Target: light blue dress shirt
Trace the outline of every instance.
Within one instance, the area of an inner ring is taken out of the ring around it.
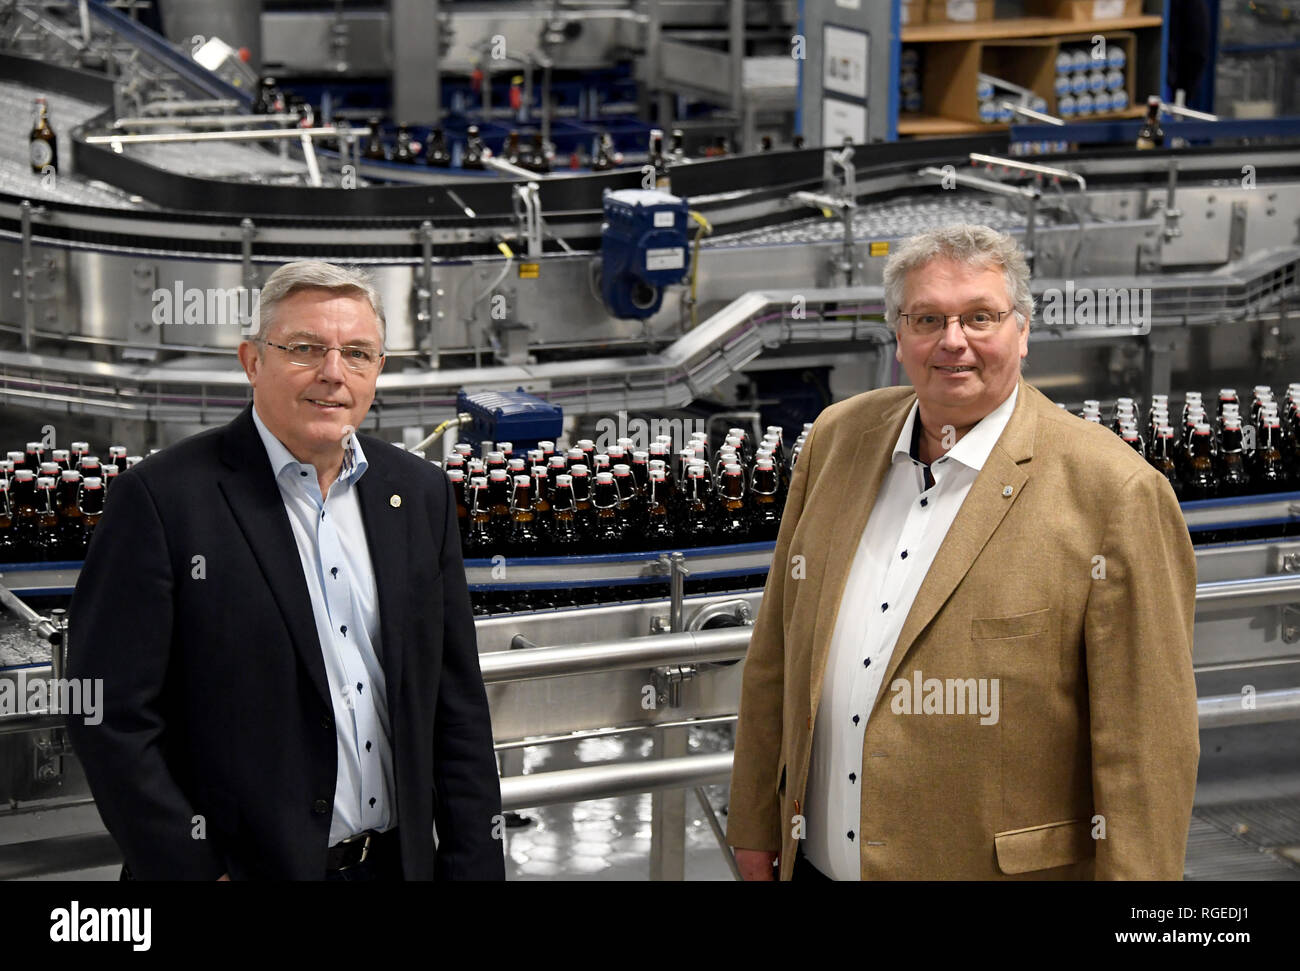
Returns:
[[[329,846],[368,829],[385,831],[398,825],[385,675],[375,649],[381,645],[376,584],[356,487],[368,464],[355,434],[349,439],[339,477],[322,498],[315,467],[297,461],[288,449],[267,429],[254,406],[253,419],[268,455],[296,542],[314,616],[332,702],[337,738],[337,776]]]

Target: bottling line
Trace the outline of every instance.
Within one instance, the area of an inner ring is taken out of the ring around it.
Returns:
[[[915,231],[955,222],[980,222],[1016,236],[1030,261],[1036,307],[1025,378],[1064,407],[1120,428],[1121,398],[1136,401],[1142,444],[1157,462],[1153,407],[1184,408],[1222,388],[1238,388],[1237,429],[1250,424],[1249,487],[1180,493],[1198,564],[1195,654],[1203,762],[1186,868],[1189,879],[1300,877],[1295,719],[1300,718],[1300,466],[1284,389],[1300,378],[1295,308],[1300,274],[1300,140],[1249,125],[1221,134],[1206,122],[1167,120],[1179,147],[1141,149],[1076,142],[1031,125],[956,137],[862,142],[690,159],[662,143],[638,165],[541,173],[491,154],[482,171],[401,166],[362,154],[370,129],[293,113],[253,115],[249,79],[225,59],[205,68],[104,3],[61,18],[52,7],[0,3],[0,198],[0,342],[0,396],[16,436],[0,453],[39,437],[42,452],[4,474],[20,489],[52,459],[59,477],[93,453],[129,460],[235,417],[249,398],[234,352],[254,316],[250,297],[276,266],[297,258],[348,262],[372,270],[388,310],[385,369],[365,428],[454,469],[470,458],[551,450],[566,475],[565,445],[632,458],[658,441],[673,453],[703,436],[717,481],[727,475],[717,447],[739,428],[746,475],[760,463],[754,445],[776,428],[778,482],[800,429],[831,401],[903,381],[883,312],[883,258]],[[662,545],[467,547],[466,562],[507,810],[536,815],[542,808],[650,793],[649,875],[679,880],[686,872],[689,791],[716,875],[733,864],[723,840],[731,742],[749,633],[772,556],[773,535],[757,529]],[[0,825],[28,835],[0,844],[0,879],[99,871],[121,860],[98,820],[54,702],[0,712]],[[48,547],[29,547],[0,566],[0,684],[62,676],[66,607],[79,570],[77,541],[52,532]],[[26,132],[38,97],[57,136],[57,168],[29,168]],[[1278,404],[1278,474],[1264,474],[1262,399]],[[601,752],[601,742],[623,742],[608,760],[581,754],[569,768],[547,768],[552,753]],[[1104,296],[1083,313],[1069,295],[1086,288]]]

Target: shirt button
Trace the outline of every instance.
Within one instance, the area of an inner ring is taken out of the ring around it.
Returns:
[[[376,799],[373,797],[369,799],[369,805],[370,807],[374,807],[376,803]]]
[[[855,725],[859,723],[859,716],[855,714],[855,715],[852,716],[852,720]]]
[[[337,578],[338,572],[339,572],[337,567],[331,568],[331,573],[332,577]],[[904,557],[906,554],[904,552]]]
[[[322,727],[329,729],[333,728],[333,722],[330,717],[326,716],[321,718],[321,723]]]
[[[856,775],[855,773],[851,773],[850,772],[849,777],[851,783],[855,783],[856,781]]]
[[[906,559],[908,555],[908,551],[907,550],[903,550],[900,555],[901,560],[902,559]]]
[[[358,682],[356,686],[357,690],[359,693],[363,691],[363,684],[364,683]]]
[[[925,498],[921,498],[920,503],[921,506],[924,507],[927,505],[927,501],[929,501]]]
[[[848,831],[847,836],[850,841],[853,841],[855,835],[853,831]]]
[[[329,810],[329,803],[324,799],[317,799],[313,805],[313,812],[318,815],[323,815]]]
[[[882,612],[887,610],[888,606],[887,602],[881,605]]]
[[[868,659],[864,659],[864,667],[869,667],[869,666],[871,662],[869,658]]]
[[[372,743],[368,740],[365,747],[367,752],[371,751],[372,747]]]
[[[343,624],[340,628],[341,632],[345,637],[347,633],[347,626]]]
[[[305,471],[300,471],[300,476],[305,477],[309,474]]]

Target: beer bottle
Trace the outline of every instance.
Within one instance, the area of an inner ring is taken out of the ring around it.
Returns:
[[[1136,424],[1129,422],[1121,430],[1121,437],[1124,442],[1129,445],[1144,458],[1146,457],[1146,450],[1136,426]]]
[[[36,480],[37,497],[36,506],[37,513],[36,554],[35,559],[48,562],[58,560],[60,552],[59,522],[55,494],[55,479],[48,476],[39,476]]]
[[[643,504],[647,496],[649,480],[648,453],[643,450],[633,450],[630,467],[637,493]]]
[[[612,466],[610,456],[604,453],[597,453],[591,457],[592,461],[589,467],[594,474],[598,475],[602,472],[612,472]]]
[[[507,460],[507,473],[511,476],[527,474],[527,464],[523,458],[512,457]]]
[[[669,549],[678,544],[678,535],[671,516],[665,472],[662,468],[653,468],[648,470],[648,489],[646,511],[646,521],[643,531],[646,549],[653,550]]]
[[[62,471],[56,462],[50,461],[43,461],[39,464],[38,473],[38,477],[42,476],[46,477],[57,478],[61,471]]]
[[[607,171],[615,165],[614,157],[615,153],[611,136],[606,132],[601,134],[598,141],[597,148],[591,167],[593,172]]]
[[[557,454],[555,442],[548,440],[543,440],[538,442],[538,447],[543,453],[543,462],[538,464],[550,465],[551,459]]]
[[[6,479],[0,479],[0,563],[16,562],[20,559],[16,551],[16,544],[14,528],[14,519],[10,499],[10,481]]]
[[[88,550],[96,528],[102,516],[104,508],[104,491],[102,481],[98,476],[89,476],[82,479],[78,502],[78,506],[84,526],[84,531],[81,546]]]
[[[640,528],[643,523],[643,506],[638,500],[636,485],[630,468],[627,464],[619,463],[611,467],[618,498],[618,508],[625,531],[629,533]]]
[[[489,558],[496,547],[492,531],[492,511],[487,478],[483,476],[472,477],[468,499],[469,517],[464,547],[466,558]]]
[[[600,472],[596,474],[592,495],[593,515],[591,533],[591,544],[594,552],[603,553],[622,552],[625,538],[625,526],[619,510],[619,498],[613,474],[609,472]]]
[[[671,185],[669,173],[664,154],[663,133],[661,129],[650,129],[649,138],[649,162],[654,171],[655,188],[667,192],[671,192]]]
[[[526,453],[527,464],[530,469],[536,466],[546,466],[546,459],[543,451],[539,448],[534,449],[528,449]]]
[[[381,129],[381,120],[377,117],[371,117],[368,122],[369,130],[363,154],[364,159],[375,161],[387,161],[388,157],[383,141]]]
[[[1243,496],[1249,491],[1250,481],[1246,467],[1242,440],[1241,423],[1239,417],[1225,417],[1218,458],[1218,474],[1221,496]]]
[[[527,475],[515,475],[513,481],[513,490],[510,503],[511,526],[508,538],[508,548],[511,556],[535,556],[539,554],[543,541],[543,535],[538,528],[531,495],[532,479]]]
[[[758,458],[753,469],[750,493],[752,497],[751,528],[751,536],[754,541],[764,541],[775,540],[780,527],[781,511],[776,497],[780,487],[772,458]]]
[[[583,540],[578,524],[572,476],[566,472],[555,476],[554,490],[552,496],[552,513],[550,535],[550,548],[557,555],[568,555],[578,552]]]
[[[15,471],[10,494],[10,500],[12,505],[13,525],[16,552],[19,558],[25,561],[38,559],[37,534],[38,515],[35,473],[32,469],[24,468]]]
[[[0,481],[8,482],[12,479],[14,468],[14,461],[11,459],[4,459],[0,461]]]
[[[444,466],[444,471],[450,472],[453,471],[459,471],[463,473],[467,470],[467,465],[465,457],[454,451],[451,455],[447,456]]]
[[[1149,460],[1152,465],[1165,476],[1179,501],[1184,498],[1184,485],[1176,462],[1177,444],[1173,428],[1166,424],[1159,428],[1153,442],[1152,452]]]
[[[1161,103],[1158,95],[1151,95],[1148,99],[1147,114],[1139,131],[1136,142],[1136,148],[1140,150],[1148,150],[1162,148],[1164,144],[1165,135],[1159,119]]]
[[[609,458],[611,466],[619,464],[628,464],[627,453],[625,448],[620,445],[616,444],[608,447],[605,453]]]
[[[12,470],[19,470],[28,468],[26,462],[26,453],[22,451],[9,451],[7,454],[7,460],[12,463]]]
[[[1204,422],[1200,422],[1195,426],[1189,456],[1189,468],[1186,480],[1186,492],[1188,500],[1200,500],[1217,498],[1219,491],[1212,454],[1211,426]]]
[[[492,472],[499,471],[507,471],[507,466],[505,454],[497,450],[493,450],[486,453],[485,458],[486,469],[490,477]]]
[[[492,519],[491,532],[496,545],[503,546],[508,542],[512,521],[510,506],[511,496],[511,482],[508,472],[503,468],[489,470],[488,479],[489,501]]]
[[[1262,418],[1260,439],[1257,443],[1253,476],[1258,491],[1262,493],[1271,493],[1287,491],[1294,486],[1288,479],[1282,452],[1282,434],[1281,423],[1277,416],[1270,413],[1267,417]]]
[[[589,472],[593,469],[593,459],[597,450],[594,441],[587,439],[582,439],[577,442],[577,446],[582,452],[584,457],[583,462],[588,468]]]
[[[486,167],[484,161],[485,147],[480,134],[479,125],[470,125],[467,130],[467,139],[466,148],[462,160],[462,169],[482,170]]]
[[[735,462],[725,466],[721,481],[720,508],[721,516],[718,522],[718,538],[721,543],[732,544],[748,542],[750,538],[751,514],[745,499],[744,480],[741,466]]]
[[[687,472],[684,501],[683,534],[692,545],[709,545],[714,536],[713,516],[709,501],[707,469],[702,465],[690,465]]]
[[[114,464],[110,463],[101,467],[101,477],[103,480],[103,486],[105,493],[110,490],[116,479],[119,473],[118,467]]]
[[[425,154],[425,164],[431,167],[448,168],[451,163],[451,156],[447,146],[445,132],[442,127],[434,127],[431,131],[428,147]]]
[[[37,97],[35,101],[35,121],[29,136],[29,150],[31,170],[36,175],[43,175],[47,170],[57,172],[59,167],[57,138],[49,123],[47,103],[45,97]]]
[[[658,461],[663,462],[666,468],[670,465],[671,461],[669,446],[662,442],[657,441],[649,445],[648,452],[648,461],[651,463]]]
[[[531,467],[530,473],[532,481],[532,497],[533,509],[537,526],[544,539],[549,533],[553,517],[552,490],[547,469],[539,464]]]
[[[100,478],[101,474],[101,466],[97,456],[87,454],[83,455],[78,465],[78,469],[82,474],[83,478],[93,477]],[[99,488],[102,488],[102,478]]]
[[[633,439],[626,437],[621,437],[617,439],[616,444],[623,449],[625,455],[629,455],[636,449],[636,445]]]
[[[552,168],[551,162],[549,158],[540,132],[534,132],[531,137],[531,148],[527,166],[531,170],[543,174],[550,172]]]
[[[412,146],[412,138],[409,126],[406,122],[399,123],[393,160],[398,163],[413,164],[416,160],[416,154]]]
[[[465,476],[463,469],[447,469],[446,474],[453,487],[453,493],[457,511],[457,523],[462,545],[465,543],[468,534],[469,516],[469,510],[466,499]]]
[[[593,517],[594,509],[590,492],[590,479],[588,466],[578,462],[569,471],[574,501],[575,517],[579,531],[585,536],[590,535],[593,523]]]
[[[90,448],[88,443],[83,441],[75,441],[70,444],[70,467],[75,469],[80,467],[80,462],[83,457],[90,453]]]
[[[547,463],[548,473],[553,484],[556,480],[556,476],[563,474],[568,474],[569,468],[569,464],[565,456],[557,453],[550,456]]]
[[[70,452],[66,449],[55,449],[50,452],[50,460],[57,464],[60,472],[72,468],[70,461]]]
[[[27,442],[24,458],[24,468],[31,470],[35,473],[39,473],[39,469],[42,462],[45,461],[45,448],[42,442]]]

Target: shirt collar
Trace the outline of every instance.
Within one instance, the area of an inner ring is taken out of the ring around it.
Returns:
[[[1008,423],[1017,399],[1019,381],[1006,399],[991,412],[978,422],[946,453],[949,458],[977,471],[981,470],[998,439]],[[892,460],[897,462],[901,458],[919,460],[919,442],[921,431],[921,424],[919,420],[919,402],[914,402],[894,447]]]
[[[297,460],[288,449],[266,426],[254,405],[252,412],[254,423],[266,451],[276,478],[288,467],[298,468],[306,466]],[[367,469],[368,464],[357,436],[354,432],[344,443],[344,458],[337,482],[357,482]]]

